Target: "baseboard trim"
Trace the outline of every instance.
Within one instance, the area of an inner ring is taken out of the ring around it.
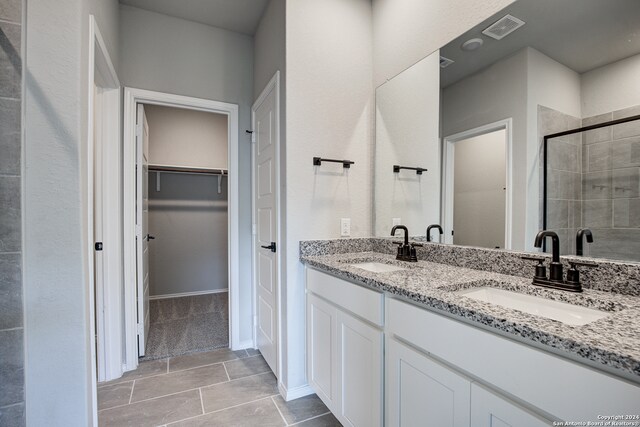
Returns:
[[[249,349],[255,349],[254,344],[252,340],[246,340],[241,342],[240,342],[237,347],[232,349],[233,351]]]
[[[294,400],[302,397],[310,395],[315,393],[313,389],[308,385],[301,386],[291,389],[287,389],[285,385],[279,382],[278,384],[278,388],[282,397],[286,401]]]
[[[228,288],[224,289],[210,290],[202,291],[198,291],[181,293],[169,294],[157,295],[149,296],[149,300],[153,300],[173,298],[192,296],[211,294],[222,293],[228,292]]]

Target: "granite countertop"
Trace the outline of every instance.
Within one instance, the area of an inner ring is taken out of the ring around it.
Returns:
[[[415,263],[396,261],[394,256],[375,252],[359,252],[332,255],[302,256],[300,260],[309,266],[347,280],[356,282],[371,288],[404,298],[430,309],[439,310],[452,316],[536,345],[621,375],[636,382],[640,382],[640,298],[621,294],[585,289],[583,293],[573,293],[533,286],[530,279],[502,274],[422,261]],[[581,326],[572,326],[553,320],[469,298],[455,293],[460,290],[482,286],[490,286],[587,307],[611,313],[611,315]],[[377,262],[401,266],[407,270],[380,273],[374,273],[350,265],[358,262]]]

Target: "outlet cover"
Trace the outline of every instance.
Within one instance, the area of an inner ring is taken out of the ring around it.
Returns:
[[[351,222],[350,218],[341,218],[341,237],[348,237],[350,236]]]

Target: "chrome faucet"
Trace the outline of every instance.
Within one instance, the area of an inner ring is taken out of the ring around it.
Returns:
[[[432,224],[427,227],[426,234],[426,240],[427,242],[431,242],[431,231],[434,227],[435,228],[439,231],[440,236],[441,235],[443,234],[443,230],[441,226],[438,224]]]
[[[583,256],[583,237],[586,236],[586,239],[588,243],[593,243],[593,235],[590,229],[579,229],[576,235],[576,255],[581,256]]]
[[[394,241],[393,243],[398,245],[398,247],[396,259],[399,260],[413,262],[417,262],[417,255],[415,247],[423,245],[412,242],[413,243],[409,243],[409,233],[407,227],[403,225],[397,225],[392,228],[391,232],[391,236],[395,236],[396,231],[400,229],[404,231],[404,242]]]

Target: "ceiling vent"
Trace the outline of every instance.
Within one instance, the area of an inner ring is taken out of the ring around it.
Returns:
[[[506,15],[484,30],[482,33],[488,36],[497,40],[500,40],[508,35],[525,24],[525,22],[511,15],[508,14]]]
[[[454,61],[448,58],[441,56],[440,57],[440,68],[445,68],[453,63],[454,63]]]

